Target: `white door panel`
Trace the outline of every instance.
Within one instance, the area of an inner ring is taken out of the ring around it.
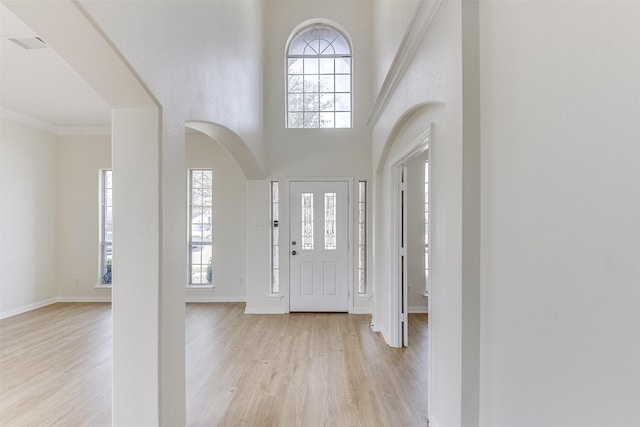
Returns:
[[[349,244],[348,207],[348,182],[290,182],[290,189],[290,311],[329,311],[348,312]]]

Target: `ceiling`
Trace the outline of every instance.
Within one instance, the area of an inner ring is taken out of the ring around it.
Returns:
[[[37,35],[5,6],[0,4],[0,98],[1,116],[8,118],[29,123],[59,134],[78,133],[94,130],[109,128],[111,123],[111,109],[83,79],[51,48],[25,49],[9,39],[27,37],[32,39]]]

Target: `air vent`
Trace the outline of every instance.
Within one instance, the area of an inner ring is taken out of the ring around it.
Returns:
[[[48,46],[40,37],[34,36],[30,36],[28,37],[23,37],[9,38],[9,40],[20,46],[25,49],[35,49],[48,48]]]

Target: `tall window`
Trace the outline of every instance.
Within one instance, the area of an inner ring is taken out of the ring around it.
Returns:
[[[190,200],[189,205],[190,230],[189,239],[189,265],[190,285],[199,286],[212,285],[212,191],[212,169],[191,169],[189,173]]]
[[[367,273],[366,275],[367,265],[366,261],[367,255],[366,247],[367,243],[367,224],[366,217],[367,213],[366,200],[366,181],[359,181],[358,198],[358,290],[359,294],[367,294]]]
[[[112,256],[113,220],[112,189],[112,170],[100,170],[100,212],[99,216],[100,228],[100,283],[103,285],[111,285],[112,281]]]
[[[271,183],[271,202],[272,210],[271,208],[272,230],[271,240],[272,250],[272,270],[271,293],[274,294],[279,294],[279,281],[280,277],[279,264],[279,184],[276,180]]]
[[[430,286],[430,282],[429,255],[429,163],[427,160],[425,163],[424,182],[424,220],[425,234],[424,238],[425,246],[425,257],[424,261],[425,275],[425,292],[428,293]]]
[[[345,37],[334,28],[323,25],[314,25],[299,32],[290,43],[287,54],[287,128],[348,128],[352,127],[351,110],[351,86],[351,49]]]

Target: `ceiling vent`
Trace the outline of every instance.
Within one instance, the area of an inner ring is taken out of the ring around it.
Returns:
[[[40,37],[34,36],[30,36],[28,37],[23,37],[9,38],[9,40],[20,46],[25,49],[35,49],[48,48],[48,46]]]

